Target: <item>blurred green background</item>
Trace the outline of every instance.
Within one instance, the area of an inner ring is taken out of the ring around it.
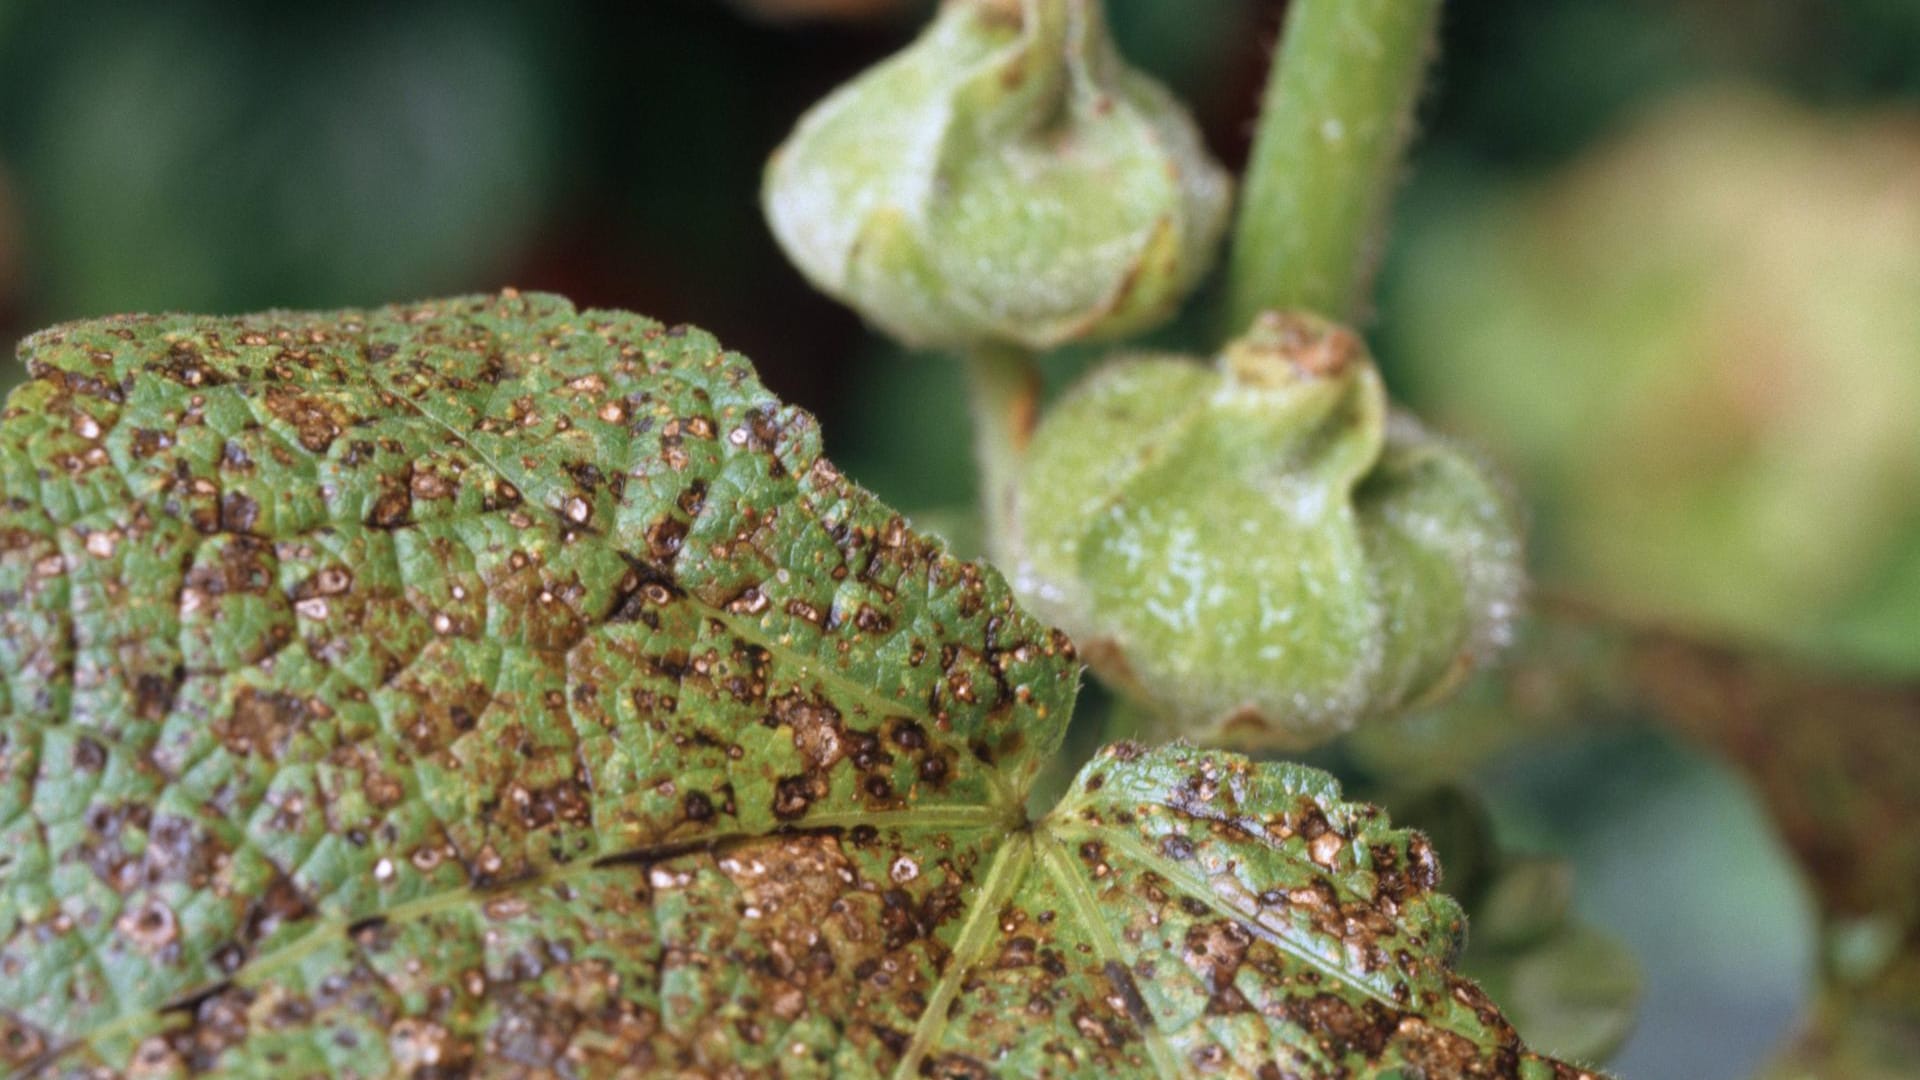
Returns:
[[[1535,519],[1535,559],[1544,582],[1712,635],[1782,645],[1861,672],[1920,674],[1920,4],[1912,0],[1448,0],[1442,58],[1382,275],[1382,303],[1369,329],[1399,396],[1508,466]],[[542,5],[494,2],[304,5],[0,1],[0,341],[60,320],[120,311],[340,307],[515,285],[702,325],[754,358],[770,387],[821,415],[830,450],[849,472],[898,505],[963,534],[972,485],[959,371],[940,357],[902,357],[804,285],[777,252],[755,206],[761,162],[809,102],[910,37],[927,6],[910,0],[690,0]],[[1638,955],[1646,989],[1636,1028],[1610,1067],[1627,1077],[1746,1077],[1791,1035],[1816,957],[1809,903],[1752,793],[1726,768],[1628,716],[1585,736],[1521,745],[1463,766],[1503,850],[1570,857],[1576,867],[1574,910]],[[1123,47],[1194,106],[1218,156],[1243,163],[1280,0],[1110,0]],[[1090,358],[1068,356],[1049,372],[1063,382]]]

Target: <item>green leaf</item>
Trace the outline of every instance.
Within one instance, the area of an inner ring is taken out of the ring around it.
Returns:
[[[1474,933],[1471,947],[1462,957],[1460,967],[1498,999],[1510,1002],[1510,1019],[1536,1045],[1587,1060],[1604,1060],[1612,1056],[1632,1031],[1643,992],[1641,971],[1632,952],[1612,937],[1572,916],[1573,885],[1572,865],[1559,859],[1509,857],[1473,906]]]
[[[1488,808],[1467,789],[1449,784],[1418,790],[1395,786],[1396,776],[1377,786],[1361,786],[1369,801],[1390,808],[1396,820],[1423,831],[1448,869],[1449,891],[1468,912],[1472,928],[1469,944],[1455,966],[1505,1006],[1508,1019],[1530,1044],[1545,1052],[1586,1061],[1607,1061],[1632,1033],[1643,994],[1641,968],[1629,948],[1583,920],[1573,910],[1576,886],[1573,865],[1565,859],[1516,853],[1499,843]]]
[[[1605,1060],[1613,1055],[1632,1032],[1643,991],[1640,967],[1626,947],[1602,931],[1570,920],[1528,946],[1470,951],[1461,966],[1489,992],[1511,1002],[1511,1020],[1537,1046],[1589,1060]]]
[[[22,348],[33,379],[8,399],[0,446],[0,1059],[43,1075],[172,1074],[847,1075],[1233,1074],[1580,1075],[1529,1055],[1486,998],[1447,968],[1463,928],[1426,841],[1340,799],[1323,774],[1187,749],[1110,748],[1051,816],[1030,823],[1022,802],[1064,732],[1079,672],[1069,643],[1019,610],[996,572],[952,559],[826,463],[812,418],[769,397],[745,361],[696,331],[513,293],[366,312],[109,319],[51,329]]]

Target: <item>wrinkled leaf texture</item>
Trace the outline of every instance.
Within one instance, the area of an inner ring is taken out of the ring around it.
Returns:
[[[745,361],[699,331],[513,292],[368,311],[113,318],[54,327],[21,346],[32,378],[8,400],[0,435],[0,1054],[15,1074],[442,1076],[1580,1075],[1527,1053],[1487,998],[1448,969],[1464,928],[1425,840],[1340,797],[1321,773],[1188,749],[1108,748],[1051,815],[1029,823],[1023,796],[1069,719],[1079,669],[1068,641],[1019,610],[994,570],[954,560],[827,463],[813,418],[770,397]]]

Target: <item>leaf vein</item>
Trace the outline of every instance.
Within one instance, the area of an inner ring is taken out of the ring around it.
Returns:
[[[997,909],[1023,879],[1033,854],[1032,833],[1023,831],[1007,838],[999,847],[977,892],[948,960],[948,966],[939,979],[916,1025],[907,1047],[891,1075],[893,1080],[906,1080],[919,1074],[920,1063],[946,1031],[949,1010],[967,972],[977,964],[994,932]]]
[[[1084,879],[1072,864],[1070,856],[1057,838],[1043,828],[1036,830],[1042,861],[1073,909],[1076,917],[1085,928],[1103,962],[1127,967],[1126,959],[1112,935],[1096,898],[1091,894]],[[1175,1055],[1157,1021],[1148,1009],[1148,1022],[1140,1025],[1143,1042],[1156,1073],[1165,1080],[1177,1080],[1184,1075]]]
[[[876,720],[910,710],[898,702],[887,700],[873,689],[852,681],[829,665],[792,649],[778,639],[767,634],[758,624],[745,621],[689,592],[686,598],[699,605],[704,614],[727,628],[729,632],[797,668],[801,676],[810,675],[873,711]],[[530,494],[537,488],[528,478],[507,468],[448,421],[405,395],[399,388],[388,385],[387,389],[419,416],[434,424],[456,439],[498,475],[524,493]],[[1004,775],[998,768],[988,767],[984,772],[996,808],[1005,809],[1023,806],[1025,800],[1010,788]]]
[[[1155,855],[1133,836],[1116,830],[1098,832],[1097,838],[1111,847],[1124,851],[1129,857],[1178,886],[1182,892],[1205,904],[1219,914],[1234,921],[1250,933],[1336,982],[1350,989],[1397,1011],[1401,1008],[1389,995],[1355,977],[1351,972],[1303,948],[1295,941],[1264,926],[1257,917],[1257,913],[1236,908],[1200,879],[1169,860]],[[1061,831],[1091,836],[1095,834],[1083,828],[1068,827]]]

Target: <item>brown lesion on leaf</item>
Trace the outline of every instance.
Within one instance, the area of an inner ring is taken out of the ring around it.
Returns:
[[[271,544],[260,538],[245,536],[234,536],[203,548],[203,554],[212,557],[197,559],[185,576],[181,605],[182,614],[193,614],[229,595],[269,595],[275,583],[277,564]]]
[[[443,458],[427,462],[415,461],[407,481],[410,500],[430,502],[455,499],[458,495],[461,483],[461,475],[458,463]]]
[[[1197,922],[1190,926],[1184,940],[1182,960],[1205,985],[1216,994],[1229,990],[1245,961],[1253,939],[1243,926],[1229,920],[1216,919],[1204,922]]]
[[[223,983],[167,1007],[166,1011],[186,1020],[141,1041],[135,1049],[127,1071],[129,1077],[163,1076],[184,1073],[195,1075],[219,1071],[222,1055],[246,1042],[255,1032],[253,1017],[258,996],[255,990]]]
[[[146,876],[145,860],[136,852],[138,839],[144,837],[153,821],[153,810],[145,802],[98,802],[88,807],[82,819],[84,833],[72,842],[61,858],[78,862],[88,867],[99,881],[115,892],[127,895],[144,883]]]
[[[11,1012],[0,1011],[0,1062],[12,1068],[19,1069],[39,1062],[48,1051],[50,1040],[46,1031],[25,1021]]]
[[[1156,1022],[1149,1010],[1134,975],[1125,965],[1113,960],[1105,962],[1103,970],[1113,997],[1119,1000],[1126,1014],[1136,1027],[1143,1030],[1155,1026]]]
[[[1374,878],[1376,899],[1385,910],[1394,910],[1422,894],[1434,891],[1440,885],[1440,865],[1431,843],[1425,836],[1416,833],[1408,841],[1404,861],[1400,850],[1394,845],[1376,842],[1368,845],[1368,859]]]
[[[785,612],[791,617],[810,624],[817,629],[824,629],[827,619],[826,614],[818,607],[801,598],[795,598],[788,601],[785,606]]]
[[[790,692],[774,700],[770,719],[775,727],[790,728],[793,745],[812,770],[829,770],[844,757],[847,751],[847,733],[840,711],[820,694],[804,695],[797,692]]]
[[[513,781],[506,787],[501,809],[508,819],[520,832],[530,834],[543,832],[558,824],[577,829],[591,824],[591,794],[588,786],[576,778],[568,777],[535,787]]]
[[[481,499],[481,510],[490,513],[502,510],[512,510],[522,505],[524,500],[522,494],[515,485],[501,477],[492,477]]]
[[[975,1057],[957,1052],[947,1052],[929,1058],[922,1064],[921,1075],[932,1080],[991,1080],[996,1074],[986,1063]]]
[[[581,641],[590,630],[587,615],[577,608],[587,595],[587,587],[576,572],[559,573],[546,569],[539,549],[523,549],[512,552],[507,558],[482,573],[494,613],[495,630],[507,641],[517,637],[534,650],[562,655]]]
[[[220,369],[218,365],[205,359],[196,345],[190,341],[180,340],[172,343],[164,352],[147,362],[144,369],[189,389],[199,389],[225,385],[231,381]]]
[[[157,897],[149,896],[144,901],[122,913],[115,926],[118,936],[141,952],[157,958],[161,962],[170,965],[177,962],[180,954],[181,928],[179,920],[171,906]]]
[[[405,1017],[392,1024],[387,1032],[387,1048],[396,1070],[412,1077],[455,1076],[466,1074],[473,1068],[476,1049],[472,1040],[458,1037],[441,1024],[424,1018]],[[529,1026],[510,1001],[504,1003],[497,1026],[505,1026],[509,1032]],[[509,1034],[508,1038],[495,1041],[501,1057],[515,1061],[520,1042]]]
[[[868,934],[857,909],[845,903],[843,898],[858,887],[861,877],[832,836],[799,836],[720,855],[714,863],[740,892],[740,911],[754,926],[755,937],[767,952],[761,975],[761,1003],[778,1020],[791,1024],[809,1010],[809,992],[838,973],[839,961],[833,950],[834,939],[860,941]]]
[[[243,757],[256,755],[272,760],[282,757],[292,739],[329,711],[321,704],[293,694],[262,690],[250,686],[242,688],[234,695],[230,711],[213,724],[213,733],[229,752]]]
[[[830,789],[825,776],[813,773],[781,777],[775,785],[771,808],[775,817],[782,821],[795,821],[805,816],[815,801],[825,798]]]
[[[276,872],[266,886],[255,896],[248,898],[236,945],[249,953],[262,942],[273,937],[288,927],[306,920],[314,913],[313,905],[284,873]]]
[[[1335,1061],[1355,1056],[1364,1061],[1377,1061],[1383,1056],[1401,1028],[1403,1016],[1399,1011],[1370,1000],[1356,1004],[1335,993],[1280,997],[1273,1008],[1284,1018],[1310,1033],[1324,1054]],[[1436,1075],[1466,1076],[1488,1074],[1483,1064],[1484,1051],[1470,1040],[1442,1032],[1434,1032],[1448,1039],[1453,1051],[1433,1063],[1444,1066]]]
[[[686,597],[685,593],[670,574],[650,562],[627,553],[622,553],[628,569],[616,588],[614,601],[602,621],[606,623],[622,623],[641,622],[656,631],[661,627],[659,611]]]
[[[349,427],[352,419],[345,408],[335,400],[322,395],[303,392],[287,385],[269,384],[261,396],[267,412],[292,429],[300,445],[311,454],[322,455],[329,451],[334,441]]]
[[[229,492],[222,497],[220,505],[220,527],[222,531],[234,533],[252,533],[260,518],[260,507],[255,499],[243,492]]]
[[[29,355],[25,364],[29,377],[54,389],[62,396],[91,398],[110,405],[124,405],[130,384],[126,379],[114,380],[108,377],[115,360],[114,354],[102,351],[90,354],[89,361],[98,368],[98,374],[61,368]],[[47,339],[49,344],[58,344],[62,341],[57,334]]]
[[[344,565],[336,564],[320,568],[296,584],[292,592],[295,602],[334,597],[347,593],[353,587],[354,577],[352,569]]]
[[[252,456],[242,441],[230,438],[223,445],[218,464],[219,471],[237,473],[243,475],[250,475],[257,472],[257,466]]]
[[[229,864],[233,853],[228,844],[196,820],[173,812],[161,811],[153,814],[146,826],[146,846],[142,855],[141,878],[147,884],[180,883],[197,890],[211,886],[223,867]]]
[[[394,688],[409,698],[414,708],[393,718],[399,738],[416,757],[427,757],[447,751],[457,741],[477,727],[481,717],[493,703],[492,687],[450,665],[448,670],[436,670],[437,664],[424,668],[417,664]]]
[[[1033,936],[1026,934],[1018,934],[1004,939],[998,956],[992,966],[1002,970],[1008,970],[1036,966],[1038,959],[1038,944]]]
[[[1122,1022],[1119,1016],[1083,1005],[1075,1010],[1071,1016],[1073,1027],[1082,1037],[1104,1049],[1110,1050],[1120,1048],[1139,1037],[1140,1031],[1128,1023]]]
[[[410,468],[407,475],[384,473],[377,478],[378,492],[365,517],[365,524],[376,529],[391,530],[404,527],[412,523],[413,512],[411,474]]]

